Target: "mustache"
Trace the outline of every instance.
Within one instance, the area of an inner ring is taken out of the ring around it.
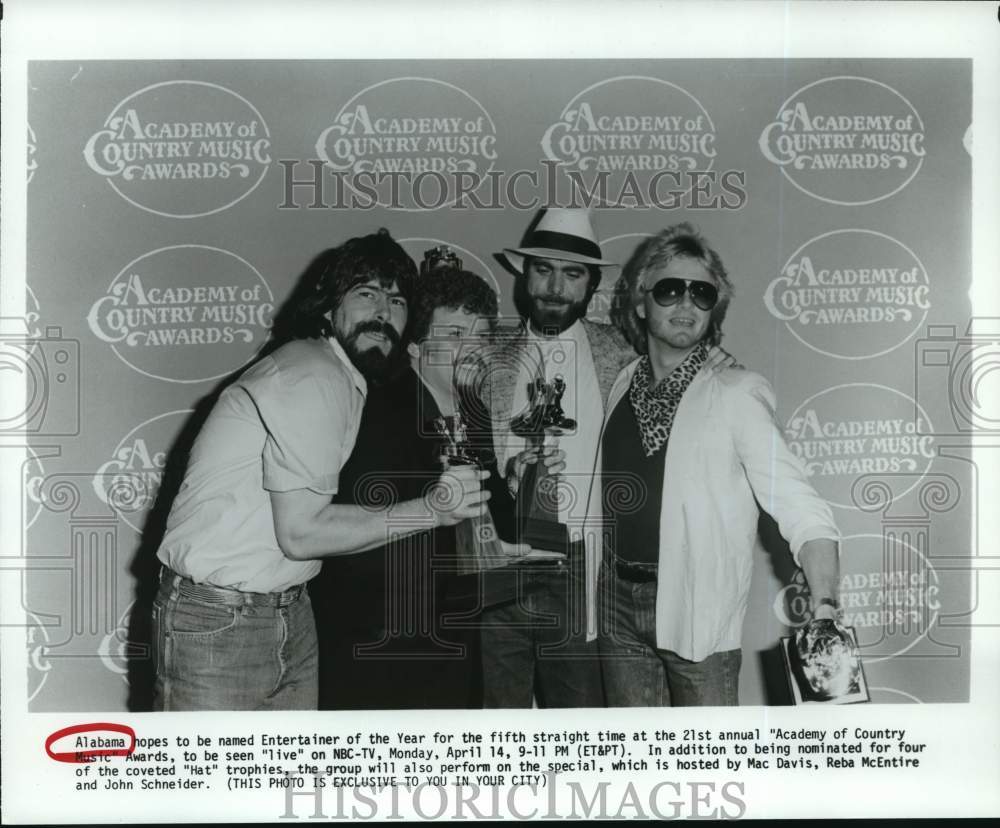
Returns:
[[[571,301],[561,296],[555,295],[544,295],[535,297],[535,301],[538,302],[554,303],[568,305],[573,303]]]
[[[375,320],[371,320],[357,324],[349,337],[351,342],[356,342],[360,335],[366,332],[380,334],[384,336],[394,345],[398,345],[401,341],[401,337],[397,330],[389,324]]]

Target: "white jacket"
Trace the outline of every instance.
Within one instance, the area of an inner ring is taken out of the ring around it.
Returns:
[[[840,540],[830,508],[809,483],[803,463],[789,450],[775,417],[775,397],[769,382],[757,373],[740,369],[701,370],[690,384],[678,406],[666,450],[663,492],[660,520],[658,585],[656,609],[656,645],[695,662],[717,652],[740,648],[749,591],[759,514],[758,504],[775,519],[796,560],[804,543],[818,538]],[[635,360],[620,373],[610,394],[604,425],[627,390],[639,360]],[[596,633],[596,575],[588,585],[589,632]],[[599,477],[592,489],[591,497],[602,497]],[[599,452],[595,474],[603,470],[603,458]]]

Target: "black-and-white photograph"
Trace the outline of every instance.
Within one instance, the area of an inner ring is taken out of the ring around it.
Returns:
[[[11,56],[4,72],[4,283],[0,364],[12,389],[4,404],[4,715],[14,695],[55,787],[94,813],[144,819],[142,807],[207,808],[201,819],[240,818],[222,802],[237,792],[260,819],[325,818],[461,818],[461,786],[494,791],[492,816],[523,818],[510,793],[540,789],[535,817],[816,816],[805,801],[776,802],[773,791],[803,783],[921,786],[929,770],[954,764],[961,746],[926,728],[967,715],[984,699],[975,675],[996,656],[973,645],[996,622],[991,520],[1000,319],[977,264],[996,204],[995,153],[979,168],[980,129],[996,138],[996,108],[976,110],[980,49],[822,48],[712,49],[723,8],[682,5],[623,4],[621,17],[561,3],[517,10],[497,35],[537,19],[523,52],[505,41],[472,55],[446,16],[436,21],[437,48],[404,49],[403,5],[345,14],[326,51],[307,49],[132,50],[129,56],[37,47]],[[743,5],[737,16],[787,22],[767,43],[796,42],[795,20],[829,20],[815,3]],[[629,16],[663,24],[662,48],[590,48],[596,29],[631,28]],[[937,20],[943,4],[848,6],[862,27],[895,8],[910,25]],[[544,31],[587,43],[585,51],[540,49]],[[309,23],[309,4],[289,4],[289,39]],[[12,130],[26,132],[26,172],[9,158]],[[957,3],[963,27],[979,17],[1000,32],[996,17]],[[642,790],[637,813],[606,785]],[[236,6],[208,5],[240,27]],[[4,740],[5,794],[14,752]],[[115,812],[102,790],[130,803]]]

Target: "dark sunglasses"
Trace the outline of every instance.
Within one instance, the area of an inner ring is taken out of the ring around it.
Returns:
[[[686,291],[690,296],[692,303],[698,308],[704,311],[709,311],[718,303],[719,293],[717,287],[709,282],[698,280],[687,280],[669,277],[658,280],[649,291],[658,305],[665,307],[676,304],[681,301]]]

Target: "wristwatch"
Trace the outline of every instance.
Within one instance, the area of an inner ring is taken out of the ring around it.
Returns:
[[[841,609],[838,600],[828,597],[823,597],[817,601],[813,611],[813,616],[819,607],[826,606],[832,607],[835,612],[835,618],[839,621],[842,616]]]

